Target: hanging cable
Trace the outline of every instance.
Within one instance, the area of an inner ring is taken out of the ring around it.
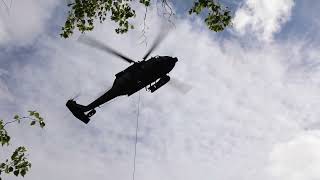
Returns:
[[[138,104],[137,111],[136,126],[135,141],[134,155],[133,166],[133,170],[132,179],[135,180],[135,176],[136,162],[136,158],[137,146],[138,130],[139,126],[139,122],[140,106],[140,99],[141,93],[139,92]]]

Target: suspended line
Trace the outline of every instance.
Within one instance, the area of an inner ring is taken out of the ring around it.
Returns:
[[[138,106],[137,112],[136,125],[135,141],[134,157],[133,164],[133,170],[132,179],[135,180],[135,174],[136,164],[136,160],[137,144],[137,140],[138,134],[139,122],[140,106],[140,98],[141,94],[139,91]]]

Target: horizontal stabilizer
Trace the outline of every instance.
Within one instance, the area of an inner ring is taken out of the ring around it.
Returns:
[[[68,100],[66,104],[66,105],[70,111],[71,111],[74,116],[86,124],[90,121],[89,117],[90,117],[94,114],[90,114],[90,116],[89,116],[85,114],[86,110],[86,106],[81,106],[83,105],[78,104],[74,101],[72,100]]]

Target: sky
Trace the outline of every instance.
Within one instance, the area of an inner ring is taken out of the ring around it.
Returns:
[[[46,125],[44,129],[28,126],[28,122],[7,127],[12,139],[11,146],[2,148],[0,152],[0,161],[9,156],[14,148],[24,144],[29,152],[28,157],[32,163],[32,170],[25,176],[24,180],[79,179],[132,179],[136,121],[139,103],[139,124],[135,180],[159,179],[176,180],[210,180],[214,179],[225,180],[313,180],[320,179],[320,133],[319,108],[320,102],[319,36],[317,32],[320,27],[318,11],[320,2],[316,1],[272,0],[245,0],[232,3],[225,1],[233,12],[233,26],[220,33],[210,32],[200,17],[186,15],[187,5],[182,1],[175,1],[173,8],[177,15],[170,20],[174,23],[169,34],[152,56],[163,55],[178,57],[179,61],[169,75],[190,85],[192,89],[186,94],[167,84],[152,94],[143,90],[129,97],[122,96],[102,106],[87,125],[74,118],[65,106],[65,101],[78,95],[77,103],[88,104],[112,85],[116,73],[129,66],[126,63],[110,55],[77,43],[80,33],[76,32],[70,39],[61,39],[58,34],[67,14],[66,2],[53,0],[41,1],[34,0],[14,1],[4,0],[9,6],[9,11],[2,5],[0,11],[0,119],[10,120],[14,114],[26,114],[28,110],[38,110],[45,119]],[[147,14],[145,38],[142,34],[144,9],[136,5],[137,16],[134,22],[136,28],[125,35],[118,35],[114,32],[115,24],[107,21],[103,24],[96,24],[95,30],[87,34],[100,40],[138,61],[142,57],[158,33],[162,23],[167,22],[153,3]],[[10,176],[4,176],[5,179],[17,179]]]

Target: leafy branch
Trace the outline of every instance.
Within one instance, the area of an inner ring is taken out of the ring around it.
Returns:
[[[6,158],[5,162],[1,163],[0,164],[0,175],[3,173],[9,174],[12,173],[16,176],[20,176],[18,175],[24,176],[31,167],[31,163],[27,160],[26,155],[26,148],[22,146],[20,146],[15,150],[11,156],[10,160]],[[14,116],[12,121],[5,122],[2,120],[0,120],[0,142],[1,146],[7,145],[8,147],[10,142],[11,138],[8,134],[7,130],[4,128],[8,125],[14,123],[19,123],[24,120],[29,120],[31,126],[37,125],[38,123],[41,128],[45,127],[45,123],[43,118],[42,118],[38,112],[34,111],[28,111],[30,115],[21,117],[18,115]],[[1,180],[1,176],[0,179]]]
[[[203,10],[207,9],[209,11],[207,17],[205,18],[205,22],[210,30],[212,30],[216,32],[223,31],[227,26],[231,25],[231,18],[230,11],[226,8],[222,7],[222,5],[213,0],[197,0],[194,4],[193,8],[189,9],[189,14],[200,14]]]
[[[97,18],[102,23],[108,18],[110,17],[110,20],[118,24],[118,27],[114,30],[119,34],[126,33],[129,29],[133,29],[134,27],[130,22],[129,24],[129,19],[134,18],[136,14],[135,10],[131,6],[131,2],[134,0],[75,0],[74,3],[69,3],[68,6],[70,8],[67,19],[63,27],[60,36],[66,38],[70,37],[73,33],[74,29],[78,29],[82,33],[86,31],[92,31],[94,28],[94,22]],[[231,16],[230,11],[215,0],[195,0],[193,7],[190,9],[189,14],[200,14],[206,8],[209,12],[206,18],[205,17],[205,22],[210,30],[212,30],[216,32],[224,30],[227,26],[231,25]],[[167,0],[161,0],[162,8],[169,11],[169,18],[174,14]],[[147,8],[151,5],[151,0],[139,0],[139,3]]]
[[[14,119],[14,120],[4,123],[4,127],[9,124],[12,123],[16,122],[20,123],[22,119],[27,119],[31,120],[30,125],[32,126],[36,124],[37,122],[42,129],[45,125],[45,122],[44,122],[42,117],[40,117],[39,113],[35,111],[27,111],[29,112],[29,116],[20,117],[19,115],[15,115],[13,119]]]
[[[31,167],[31,163],[29,162],[25,156],[26,148],[22,146],[20,146],[15,150],[11,156],[10,161],[8,160],[10,159],[6,159],[5,162],[0,164],[0,176],[2,172],[9,174],[12,173],[16,176],[18,176],[20,175],[24,177],[27,172]],[[0,179],[1,180],[1,176]]]
[[[132,9],[130,3],[133,0],[75,0],[75,2],[67,5],[71,8],[69,10],[67,19],[60,35],[65,38],[67,38],[72,34],[74,29],[77,27],[80,32],[91,31],[94,27],[94,23],[95,19],[99,19],[100,23],[106,20],[107,15],[110,14],[110,19],[118,24],[118,28],[114,30],[118,33],[126,33],[129,29],[133,29],[135,27],[129,23],[129,19],[136,16],[135,12],[136,11]],[[140,0],[139,2],[146,6],[150,6],[150,0]]]

